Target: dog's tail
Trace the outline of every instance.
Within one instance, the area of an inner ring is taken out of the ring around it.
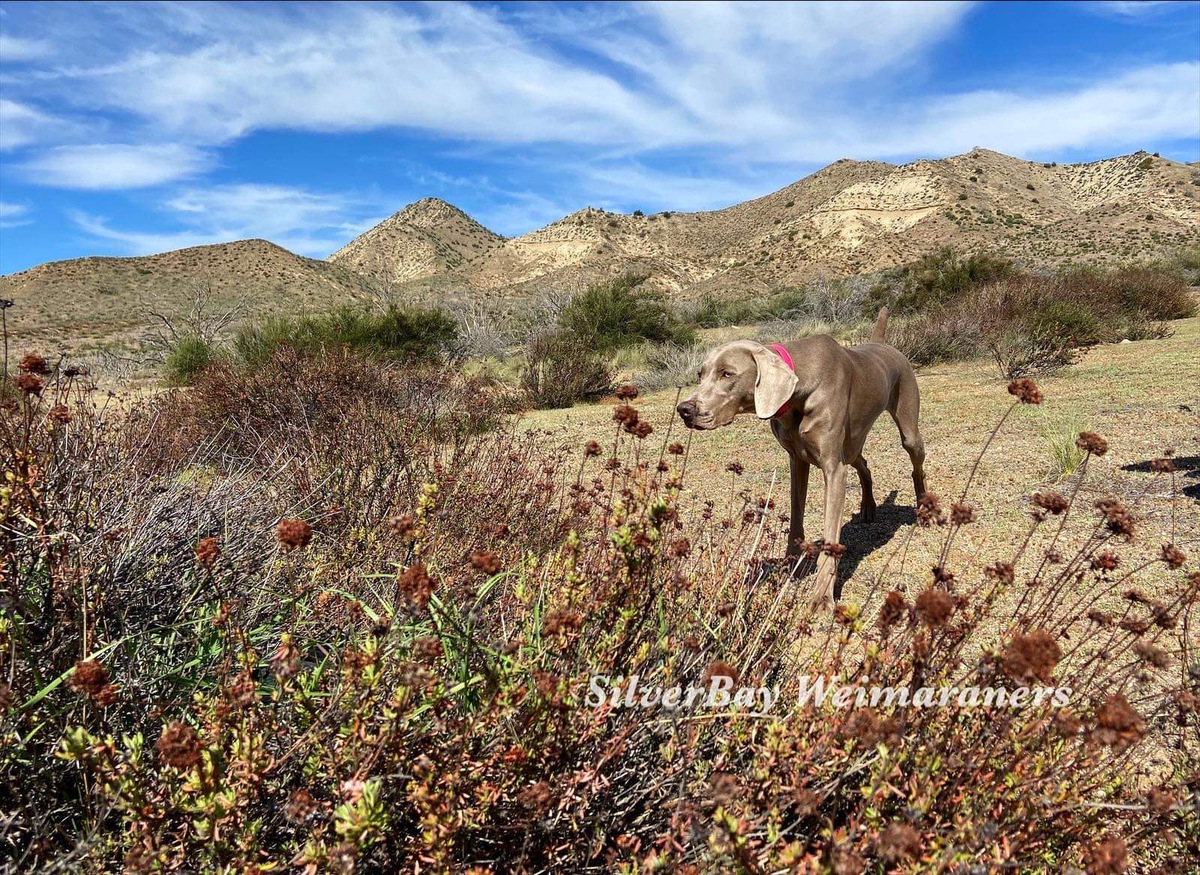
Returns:
[[[889,312],[887,307],[882,307],[877,318],[871,338],[871,342],[878,343],[886,343],[886,331]]]

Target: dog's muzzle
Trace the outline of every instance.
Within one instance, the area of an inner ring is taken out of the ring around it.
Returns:
[[[698,412],[696,404],[692,401],[684,401],[677,406],[676,410],[686,426],[690,428],[694,427],[694,425]]]

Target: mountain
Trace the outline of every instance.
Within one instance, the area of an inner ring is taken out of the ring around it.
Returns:
[[[50,352],[66,345],[73,350],[132,347],[154,319],[152,311],[176,318],[191,311],[199,289],[207,296],[209,314],[241,306],[251,315],[288,314],[300,311],[325,311],[338,304],[373,298],[375,283],[355,271],[324,261],[302,257],[265,240],[253,239],[187,248],[147,257],[91,257],[49,263],[0,278],[0,297],[15,301],[6,315],[17,348]]]
[[[459,209],[437,198],[426,198],[411,204],[353,240],[329,257],[330,262],[344,266],[389,284],[423,279],[453,270],[501,245],[505,239],[480,225]]]
[[[86,258],[47,264],[0,278],[0,296],[17,302],[6,315],[21,344],[130,345],[151,320],[150,310],[177,315],[189,311],[197,285],[211,286],[214,307],[229,307],[242,300],[248,315],[323,310],[340,303],[385,298],[437,303],[464,300],[503,302],[510,309],[544,289],[572,289],[625,270],[646,271],[650,284],[680,299],[705,294],[742,298],[801,283],[820,273],[839,275],[876,271],[907,263],[941,246],[999,252],[1033,267],[1072,261],[1095,263],[1152,257],[1183,245],[1200,245],[1200,168],[1141,152],[1085,164],[1032,163],[980,148],[963,155],[903,165],[842,159],[777,192],[714,212],[625,215],[588,207],[531,233],[507,239],[490,231],[453,206],[433,197],[412,203],[322,261],[303,258],[263,240],[248,240],[137,258]]]
[[[519,298],[547,287],[571,287],[627,269],[649,272],[652,284],[679,298],[702,294],[743,295],[794,285],[821,273],[840,275],[876,271],[909,262],[939,247],[995,251],[1031,265],[1053,265],[1068,261],[1101,262],[1149,256],[1180,246],[1200,244],[1200,169],[1141,152],[1086,164],[1059,165],[1025,161],[978,148],[962,156],[897,165],[842,159],[775,193],[718,211],[630,216],[587,207],[539,230],[478,250],[475,258],[433,273],[426,267],[405,286],[413,296],[436,299],[463,290],[477,298]],[[405,271],[403,263],[392,263],[397,277]]]

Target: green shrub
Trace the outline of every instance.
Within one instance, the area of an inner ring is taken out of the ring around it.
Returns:
[[[688,344],[695,338],[692,330],[683,324],[670,308],[663,295],[640,288],[648,276],[635,274],[625,274],[609,281],[596,283],[569,301],[557,317],[558,328],[574,336],[577,343],[600,352],[609,352],[645,341]]]
[[[392,305],[380,312],[358,307],[342,307],[327,314],[290,317],[271,317],[241,327],[235,336],[234,349],[237,358],[246,365],[255,366],[267,361],[281,345],[286,345],[305,355],[319,355],[344,347],[390,360],[414,362],[439,360],[457,336],[457,324],[451,315],[439,309],[410,309]]]
[[[963,256],[946,246],[907,266],[887,272],[864,299],[864,315],[873,316],[881,306],[887,306],[899,314],[917,312],[949,303],[973,286],[995,281],[1015,274],[1013,262],[984,252]]]
[[[165,376],[169,382],[178,385],[187,385],[193,382],[196,376],[214,360],[214,350],[210,344],[198,336],[189,335],[181,338],[168,352],[164,365]]]

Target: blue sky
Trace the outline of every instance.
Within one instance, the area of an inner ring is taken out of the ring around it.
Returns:
[[[840,157],[899,161],[956,154],[981,146],[1036,160],[1081,161],[1144,149],[1183,161],[1200,161],[1200,5],[1193,2],[799,4],[771,3],[368,4],[0,3],[0,274],[46,261],[92,254],[134,255],[229,239],[265,237],[305,255],[323,257],[360,232],[420,196],[444,197],[501,234],[521,234],[587,205],[622,211],[713,209],[773,191]]]

